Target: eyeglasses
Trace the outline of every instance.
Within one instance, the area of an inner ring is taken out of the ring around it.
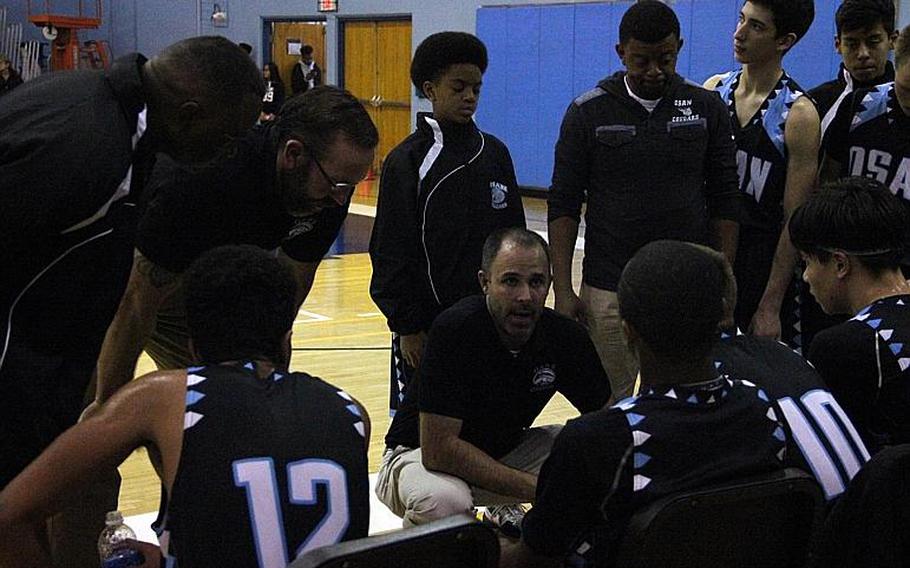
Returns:
[[[327,173],[313,151],[306,143],[301,140],[301,145],[305,148],[312,158],[321,174],[331,187],[333,193],[342,196],[346,199],[352,194],[356,188],[356,184],[344,182],[336,182]]]

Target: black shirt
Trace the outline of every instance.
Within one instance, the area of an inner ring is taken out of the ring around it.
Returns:
[[[910,295],[883,298],[866,307],[850,320],[819,333],[813,342],[808,357],[857,428],[869,448],[874,452],[886,445],[910,443],[910,306]]]
[[[471,443],[495,459],[499,459],[517,446],[524,430],[530,426],[555,393],[560,391],[581,413],[601,408],[610,397],[610,386],[590,338],[582,326],[545,308],[530,339],[516,356],[501,343],[483,296],[472,296],[462,300],[441,314],[432,327],[414,385],[407,390],[402,406],[395,415],[386,438],[387,446],[419,447],[419,411],[463,420],[460,438]]]
[[[146,192],[150,201],[139,225],[136,248],[155,263],[174,272],[182,272],[202,253],[218,246],[233,244],[253,244],[269,251],[279,247],[292,259],[304,262],[318,262],[329,249],[345,219],[349,205],[324,209],[314,216],[295,218],[286,212],[276,188],[277,133],[272,124],[254,128],[238,142],[232,153],[205,169],[184,168],[169,160],[160,160],[153,173]]]
[[[285,99],[285,88],[282,82],[270,81],[264,81],[265,85],[265,93],[262,100],[262,112],[268,114],[276,114],[281,108]]]
[[[549,221],[565,216],[579,220],[583,202],[587,200],[583,278],[585,283],[605,290],[615,290],[623,267],[641,246],[658,239],[673,239],[706,243],[708,239],[708,221],[717,219],[740,220],[742,199],[737,187],[735,152],[727,110],[717,95],[676,76],[670,79],[667,91],[653,112],[649,113],[641,104],[628,95],[623,72],[601,81],[595,89],[578,97],[567,109],[557,142],[552,185],[548,195]]]
[[[129,171],[134,155],[134,139],[139,115],[145,105],[140,70],[146,59],[137,53],[116,60],[109,71],[76,70],[46,74],[29,81],[4,95],[0,107],[0,237],[1,247],[30,247],[39,239],[58,234],[93,217],[115,194]]]
[[[790,434],[799,450],[788,453],[785,465],[813,473],[830,501],[843,493],[870,455],[851,420],[826,387],[818,373],[804,358],[783,344],[770,339],[725,332],[715,347],[714,356],[718,370],[734,378],[752,381],[764,390],[779,407]]]
[[[786,441],[785,430],[760,389],[723,376],[697,387],[667,385],[651,388],[641,396],[629,398],[610,408],[585,415],[569,422],[558,436],[548,459],[544,464],[538,481],[535,505],[523,520],[522,540],[538,554],[554,557],[573,552],[599,563],[609,558],[632,512],[669,494],[782,468]]]
[[[161,529],[169,532],[168,555],[176,558],[181,568],[209,566],[260,566],[285,565],[302,551],[367,536],[369,521],[369,486],[363,424],[359,409],[345,392],[306,373],[275,373],[263,380],[257,376],[253,362],[242,366],[209,366],[188,369],[184,432],[179,465]]]

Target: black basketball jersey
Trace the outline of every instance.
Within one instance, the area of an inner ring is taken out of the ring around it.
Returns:
[[[910,203],[910,118],[902,111],[894,92],[894,83],[890,82],[873,88],[856,91],[843,104],[829,132],[828,154],[841,165],[840,176],[863,176],[873,178],[889,187],[892,193]]]
[[[746,196],[748,216],[742,224],[747,227],[764,230],[771,234],[776,243],[783,221],[783,201],[788,163],[784,134],[786,120],[793,105],[805,92],[784,72],[776,85],[747,125],[742,126],[737,116],[735,95],[743,70],[736,70],[723,75],[716,89],[729,109],[737,151],[737,163],[741,190]]]
[[[899,295],[880,299],[863,309],[850,320],[819,333],[809,353],[809,358],[853,421],[873,453],[883,446],[910,443],[910,295]]]
[[[368,535],[369,519],[369,488],[363,423],[359,409],[345,392],[305,373],[274,373],[264,380],[257,377],[253,362],[240,366],[208,366],[188,369],[183,444],[176,477],[160,527],[162,550],[181,567],[242,566],[265,568],[283,568],[306,550]]]
[[[829,500],[839,496],[870,456],[856,428],[816,372],[805,359],[785,345],[770,339],[735,333],[723,333],[714,351],[715,364],[719,371],[762,388],[777,404],[782,418],[788,426],[795,449],[787,453],[787,465],[798,467],[814,474]]]

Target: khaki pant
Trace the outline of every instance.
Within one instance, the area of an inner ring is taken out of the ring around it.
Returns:
[[[582,284],[580,296],[586,307],[587,322],[589,333],[611,384],[613,401],[619,401],[632,395],[633,386],[639,370],[638,356],[630,349],[622,327],[617,296],[614,292]]]
[[[387,449],[383,456],[375,490],[379,499],[397,515],[403,518],[403,526],[407,528],[469,511],[476,505],[512,504],[516,502],[516,498],[495,494],[470,485],[458,477],[440,472],[428,470],[422,465],[422,450],[399,446]],[[507,466],[536,475],[549,454],[554,440],[563,426],[551,425],[527,430],[524,439],[516,448],[499,461]]]

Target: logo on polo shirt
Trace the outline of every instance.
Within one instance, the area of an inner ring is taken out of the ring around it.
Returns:
[[[535,392],[551,388],[556,379],[556,375],[554,365],[546,363],[535,368],[532,380],[531,392]]]
[[[315,217],[311,216],[297,219],[294,224],[290,229],[288,235],[288,239],[310,232],[316,227],[317,221]]]
[[[672,123],[680,123],[695,122],[700,120],[700,115],[693,113],[692,106],[692,99],[674,99],[674,105],[681,116],[673,116],[671,120]]]
[[[506,186],[498,182],[490,182],[491,198],[491,205],[493,209],[501,210],[507,207],[506,199],[508,190]]]

